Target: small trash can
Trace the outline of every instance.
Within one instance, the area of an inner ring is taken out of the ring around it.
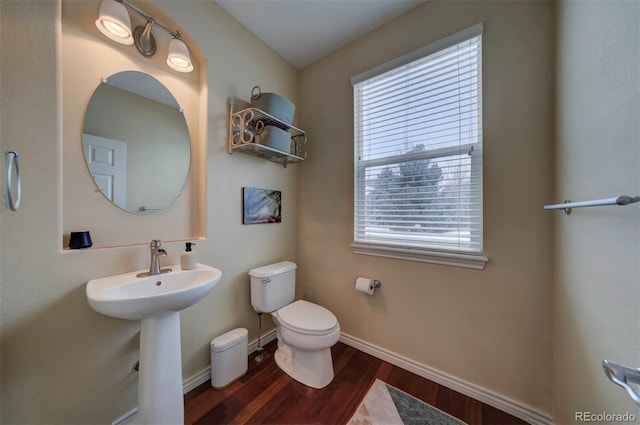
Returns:
[[[237,328],[215,338],[211,341],[211,384],[214,389],[222,389],[241,377],[247,372],[248,366],[248,330],[244,328]]]

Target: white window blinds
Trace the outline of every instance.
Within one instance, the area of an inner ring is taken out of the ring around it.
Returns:
[[[382,246],[394,249],[482,255],[482,137],[481,50],[482,24],[479,24],[353,78],[354,94],[355,180],[354,249],[369,246]]]

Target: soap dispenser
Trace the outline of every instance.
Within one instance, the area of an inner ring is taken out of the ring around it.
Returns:
[[[191,246],[196,244],[195,243],[187,242],[185,251],[181,255],[181,270],[190,270],[196,268],[197,258],[197,254],[192,250]]]

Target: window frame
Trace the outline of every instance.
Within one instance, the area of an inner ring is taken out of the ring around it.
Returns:
[[[420,246],[398,246],[391,243],[363,241],[358,240],[357,215],[359,199],[357,195],[365,193],[365,179],[358,178],[368,167],[398,164],[408,160],[433,159],[460,155],[460,149],[458,145],[408,154],[402,154],[379,158],[363,160],[357,157],[358,147],[356,138],[354,137],[354,150],[356,154],[354,159],[354,239],[351,245],[353,253],[462,267],[483,270],[488,260],[484,255],[484,245],[480,243],[480,253],[470,253],[430,247],[428,242]],[[468,40],[483,35],[483,24],[479,23],[400,57],[357,75],[351,79],[351,83],[354,87],[358,84],[367,80]],[[469,153],[471,158],[471,176],[476,176],[482,182],[482,142],[479,146],[474,144]],[[483,208],[482,189],[480,189],[480,237],[483,238],[482,231],[482,212]],[[357,111],[354,92],[354,136],[357,134]],[[482,85],[479,89],[480,102],[482,102]],[[479,118],[482,122],[482,113]],[[482,68],[479,75],[482,76]]]

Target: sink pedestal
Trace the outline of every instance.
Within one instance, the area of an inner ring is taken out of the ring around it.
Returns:
[[[180,321],[180,312],[164,312],[142,319],[140,331],[140,360],[138,390],[138,406],[141,419],[144,424],[184,424],[184,411],[181,352]]]
[[[171,266],[172,272],[157,275],[141,276],[139,271],[91,280],[87,283],[86,290],[88,302],[94,310],[107,316],[140,321],[140,363],[138,381],[138,403],[139,415],[143,423],[155,425],[164,424],[176,425],[184,423],[184,409],[182,375],[180,326],[180,311],[202,300],[220,281],[222,274],[218,269],[198,263],[195,269],[182,270],[180,265]]]

